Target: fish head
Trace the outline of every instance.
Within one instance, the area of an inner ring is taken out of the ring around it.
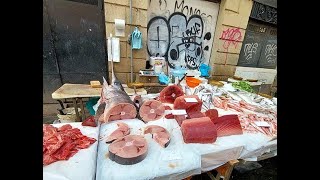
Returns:
[[[124,91],[124,89],[121,82],[119,80],[115,79],[112,83],[112,85],[113,87],[118,89]]]

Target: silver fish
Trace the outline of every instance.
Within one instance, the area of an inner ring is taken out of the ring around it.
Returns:
[[[192,95],[191,90],[187,84],[185,87],[185,95]]]

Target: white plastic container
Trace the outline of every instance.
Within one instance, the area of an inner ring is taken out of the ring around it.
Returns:
[[[163,57],[150,57],[150,65],[153,66],[158,63],[159,63],[159,62],[163,65],[165,61],[165,58]]]
[[[155,74],[160,74],[162,71],[162,67],[163,69],[162,65],[156,65],[155,64],[154,69]]]

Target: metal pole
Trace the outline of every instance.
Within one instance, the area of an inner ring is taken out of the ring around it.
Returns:
[[[73,99],[73,104],[75,109],[76,117],[77,121],[76,119],[77,122],[81,122],[81,121],[78,110],[77,102],[77,98],[73,98],[72,101]]]
[[[132,54],[133,56],[132,49],[132,42],[131,40],[130,49],[130,67],[131,65],[130,70],[130,78],[132,84],[133,81],[133,59]],[[130,0],[130,33],[132,36],[132,0]]]

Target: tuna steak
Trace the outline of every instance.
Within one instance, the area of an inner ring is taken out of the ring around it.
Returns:
[[[109,156],[110,160],[114,161],[119,164],[126,165],[130,165],[138,163],[142,161],[147,156],[148,146],[146,139],[143,136],[139,135],[128,135],[124,137],[116,140],[109,145]]]
[[[170,142],[170,133],[164,128],[160,126],[156,125],[150,125],[146,127],[144,131],[144,134],[148,134],[148,133],[152,134],[152,138],[162,147],[164,147],[164,148],[168,146]]]
[[[181,129],[183,137],[185,143],[213,143],[216,141],[217,137],[217,131],[216,127],[209,117],[203,117],[201,118],[197,118],[186,120],[182,122]]]
[[[106,143],[110,143],[129,134],[130,134],[130,130],[127,124],[120,122],[118,123],[117,124],[118,128],[110,134],[106,140]]]
[[[183,91],[180,86],[175,85],[171,85],[166,87],[160,92],[159,100],[164,103],[174,103],[175,99],[180,96],[184,95]]]
[[[163,117],[165,113],[165,108],[163,104],[159,101],[151,99],[141,100],[140,105],[139,114],[141,118],[144,122],[147,122],[157,120]]]

